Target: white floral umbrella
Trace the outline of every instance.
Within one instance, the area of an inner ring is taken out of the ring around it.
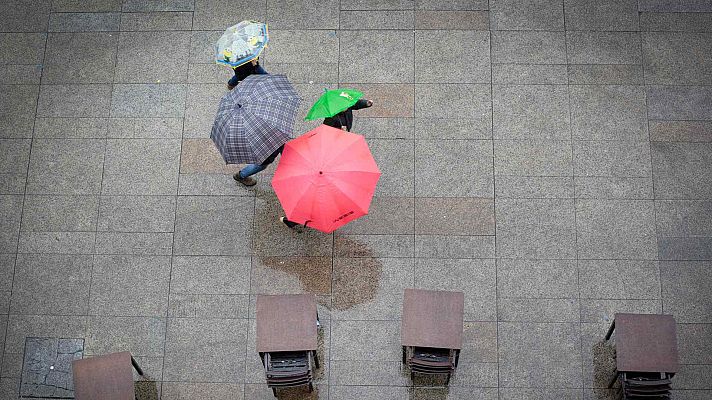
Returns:
[[[233,68],[237,67],[259,57],[259,56],[269,41],[267,24],[256,21],[242,21],[236,25],[232,26],[225,31],[216,44],[215,59],[217,63],[227,65]]]

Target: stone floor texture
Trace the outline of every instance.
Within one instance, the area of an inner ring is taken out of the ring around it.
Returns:
[[[600,343],[615,312],[670,313],[678,322],[681,369],[673,384],[676,400],[712,399],[712,0],[0,0],[0,400],[18,399],[25,337],[84,338],[86,355],[131,350],[148,375],[139,385],[143,399],[271,399],[255,350],[254,304],[256,294],[315,293],[320,302],[322,369],[317,376],[317,392],[291,391],[285,397],[319,399],[375,399],[590,400],[607,398],[596,360],[603,357]],[[214,113],[231,72],[212,62],[213,44],[226,27],[246,18],[268,21],[272,40],[262,59],[268,72],[286,74],[304,98],[296,127],[299,134],[316,125],[301,120],[323,88],[352,87],[364,91],[375,107],[358,112],[354,131],[364,134],[383,173],[369,215],[332,234],[290,231],[276,222],[282,211],[270,185],[272,166],[251,190],[236,185],[208,137]],[[465,293],[465,342],[458,371],[447,388],[409,379],[400,362],[400,317],[403,288],[457,289]]]

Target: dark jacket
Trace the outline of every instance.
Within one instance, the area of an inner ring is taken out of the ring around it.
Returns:
[[[352,110],[356,110],[368,107],[367,100],[363,99],[359,99],[354,105],[347,109],[331,117],[325,119],[323,124],[337,128],[346,127],[346,131],[351,131],[353,124],[353,115]]]
[[[256,66],[251,63],[252,62],[248,62],[235,68],[233,68],[236,77],[237,75],[237,80],[240,81],[244,80],[247,76],[259,73],[257,70],[259,65],[258,61]]]

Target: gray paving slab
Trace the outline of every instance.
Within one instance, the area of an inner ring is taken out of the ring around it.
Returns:
[[[500,322],[498,326],[499,364],[500,374],[499,385],[503,387],[544,387],[577,388],[582,386],[580,344],[580,329],[579,324],[565,323],[534,323]],[[543,364],[547,368],[540,368]]]
[[[120,37],[114,82],[121,83],[183,83],[187,80],[188,58],[190,46],[191,33],[182,31],[176,32],[122,32]],[[170,42],[170,47],[166,46]]]
[[[178,180],[179,158],[181,144],[180,140],[148,139],[109,139],[107,143],[102,184],[102,194],[107,195],[173,195],[177,194]]]
[[[632,260],[579,260],[578,264],[579,268],[580,294],[581,298],[592,299],[660,299],[660,276],[657,262],[650,260],[646,261]]]
[[[111,85],[105,84],[60,84],[55,85],[43,85],[40,90],[37,107],[37,117],[99,117],[106,116],[108,111],[111,100]]]
[[[379,118],[394,117],[410,118],[414,116],[415,93],[413,85],[400,83],[391,84],[381,83],[345,83],[342,81],[340,85],[325,85],[311,84],[305,87],[302,106],[304,110],[304,116],[311,105],[315,102],[321,94],[325,88],[335,88],[339,86],[351,88],[363,92],[365,97],[373,101],[374,106],[367,109],[358,110],[358,116]],[[297,124],[295,126],[304,130],[302,124]],[[312,125],[307,126],[309,130],[316,126]],[[354,132],[360,130],[360,128],[354,128]],[[296,127],[295,130],[300,131]]]
[[[417,10],[488,10],[488,2],[483,0],[451,0],[446,2],[442,2],[435,0],[416,0],[414,5]]]
[[[166,323],[165,318],[151,317],[112,317],[94,316],[88,318],[85,346],[85,353],[89,355],[98,355],[124,351],[130,351],[134,357],[162,357],[163,353]]]
[[[558,298],[563,299],[578,298],[578,277],[576,260],[547,260],[525,259],[510,259],[502,258],[497,260],[497,296],[504,298]]]
[[[616,299],[611,300],[607,299],[603,300],[593,299],[581,299],[580,319],[582,323],[599,323],[610,324],[615,317],[615,313],[652,314],[662,314],[662,299],[649,300],[627,299],[626,300]]]
[[[568,62],[572,64],[640,64],[642,60],[640,45],[640,34],[637,32],[606,32],[584,31],[567,31],[566,36]]]
[[[643,69],[642,65],[568,65],[568,78],[570,84],[583,85],[589,84],[622,85],[638,85],[643,83]]]
[[[379,118],[359,117],[354,115],[354,126],[358,126],[358,132],[368,139],[372,138],[379,139],[415,139],[415,126],[417,122],[411,118],[389,117]]]
[[[347,82],[374,83],[410,83],[414,81],[414,37],[410,32],[382,30],[374,31],[339,31],[339,75],[341,80]]]
[[[535,140],[494,140],[494,167],[496,176],[505,176],[509,175],[522,176],[569,176],[573,175],[572,145],[571,141]]]
[[[106,31],[110,32],[119,31],[121,17],[121,13],[115,12],[68,12],[64,13],[54,13],[50,14],[48,32],[99,32]]]
[[[208,396],[207,399],[231,398],[236,400],[240,400],[244,399],[243,394],[243,384],[219,383],[197,383],[175,382],[163,382],[161,393],[162,398],[169,400],[178,400],[188,398],[196,398]]]
[[[33,142],[29,168],[26,192],[34,194],[98,194],[101,189],[101,179],[105,144],[102,140],[44,139],[38,139]]]
[[[87,314],[92,264],[92,257],[88,255],[81,256],[67,255],[20,254],[17,259],[13,284],[12,300],[10,312],[14,314],[83,315]]]
[[[558,0],[492,0],[489,2],[491,25],[491,30],[527,30],[560,31],[564,31],[564,9],[562,1]]]
[[[32,85],[40,83],[42,66],[37,64],[33,65],[28,64],[26,65],[6,65],[8,64],[0,66],[0,84],[4,85],[6,84],[10,85],[21,84]]]
[[[435,11],[417,10],[415,13],[415,29],[451,29],[474,30],[489,30],[490,22],[489,11]]]
[[[570,139],[569,116],[569,96],[565,87],[556,85],[493,85],[493,110],[494,138],[499,139]]]
[[[44,57],[44,49],[47,38],[47,33],[0,33],[0,61],[4,64],[42,64]]]
[[[640,12],[640,27],[641,31],[672,31],[695,32],[708,32],[712,31],[712,13],[694,12],[689,13],[683,12],[672,12],[668,13],[658,12]]]
[[[270,0],[266,2],[266,19],[270,26],[276,29],[339,29],[339,0],[317,1],[319,0],[307,0],[297,3],[285,0]],[[340,29],[348,29],[345,26]]]
[[[505,257],[556,258],[560,259],[575,258],[576,252],[574,205],[573,201],[564,199],[501,199],[496,202],[497,228],[498,237],[497,244],[497,257]]]
[[[0,12],[0,32],[39,32],[46,31],[48,23],[48,19],[50,11],[50,0],[9,0],[4,3],[5,7]]]
[[[347,30],[370,29],[411,29],[415,28],[415,19],[413,10],[364,11],[348,11],[342,10],[339,14],[338,28]]]
[[[401,316],[402,307],[393,307],[393,304],[402,304],[404,289],[414,287],[414,260],[405,258],[334,258],[332,272],[332,301],[331,316],[332,320],[398,320]]]
[[[647,32],[642,34],[643,57],[646,73],[646,84],[695,84],[708,85],[712,83],[712,60],[706,57],[700,57],[700,54],[709,54],[712,50],[712,33]]]
[[[116,254],[139,255],[171,255],[173,246],[173,233],[151,232],[98,232],[96,235],[95,254]]]
[[[415,207],[415,200],[411,197],[388,197],[376,196],[372,200],[369,210],[369,214],[340,228],[340,232],[346,234],[413,234],[415,227],[414,219]]]
[[[594,2],[588,2],[584,0],[565,0],[564,5],[566,16],[566,30],[573,30],[619,31],[636,31],[639,29],[638,16],[638,0],[606,0]]]
[[[356,398],[356,397],[364,399],[377,399],[379,398],[391,400],[409,399],[409,389],[405,387],[360,386],[352,386],[340,385],[338,386],[330,386],[330,398],[336,400],[343,400]]]
[[[115,117],[123,118],[130,117],[137,118],[156,117],[183,117],[185,106],[185,99],[187,87],[181,84],[114,84],[111,96],[111,109],[110,116]]]
[[[712,121],[649,121],[650,141],[675,142],[712,142]]]
[[[416,387],[408,393],[415,399],[422,399],[437,398],[437,396],[446,396],[450,398],[462,400],[467,399],[490,400],[494,400],[498,398],[498,391],[493,388],[483,387],[485,388],[475,387],[464,386],[460,387],[453,387],[452,389],[440,387]]]
[[[496,270],[495,261],[491,259],[416,259],[414,283],[416,288],[431,290],[439,290],[460,291],[464,293],[464,320],[469,321],[496,321]]]
[[[250,262],[249,257],[218,257],[196,256],[177,256],[172,259],[171,286],[171,293],[228,295],[233,294],[249,294],[250,281],[244,278],[249,274]]]
[[[101,255],[94,257],[94,267],[92,275],[92,286],[89,307],[89,315],[114,316],[165,316],[167,308],[170,266],[170,258],[165,256],[139,256]]]
[[[187,82],[190,83],[220,83],[224,84],[235,74],[228,68],[211,64],[189,64]],[[275,69],[271,63],[268,72],[283,74],[290,76],[290,82],[297,82],[290,73],[285,73],[285,69],[289,67],[283,67],[283,69]],[[337,80],[334,76],[333,81]],[[261,60],[261,64],[263,64],[263,60]],[[314,79],[306,79],[310,81]]]
[[[662,12],[712,12],[712,4],[706,0],[697,0],[677,2],[671,2],[663,0],[638,0],[638,7],[639,11]]]
[[[236,213],[235,210],[254,207],[254,199],[236,197],[179,196],[177,205],[174,250],[176,255],[240,255],[245,256],[250,254],[250,233],[253,222],[253,214]]]
[[[710,385],[710,378],[712,372],[709,365],[682,365],[680,368],[680,375],[676,376],[675,383],[676,388],[683,390],[705,389],[709,390],[712,385]]]
[[[18,253],[74,254],[92,254],[94,251],[96,236],[94,232],[21,232],[18,247]]]
[[[680,200],[676,201],[656,201],[655,205],[656,211],[656,221],[658,237],[677,237],[712,236],[712,202],[708,201]]]
[[[374,386],[406,386],[408,379],[400,372],[401,362],[365,361],[332,361],[330,364],[330,373],[329,380],[330,386],[348,385],[349,386],[359,385]]]
[[[437,141],[418,140],[415,144],[415,168],[418,172],[415,176],[415,196],[420,197],[493,197],[492,156],[492,146],[490,141],[483,140],[467,141],[463,140]],[[447,175],[441,172],[448,171]]]
[[[432,140],[439,139],[458,139],[471,140],[492,139],[492,123],[490,107],[490,103],[478,103],[483,112],[472,118],[415,118],[414,122],[416,139]]]
[[[653,181],[652,176],[644,177],[628,177],[610,176],[606,177],[590,176],[576,176],[574,179],[576,194],[576,198],[624,199],[651,199],[653,196]]]
[[[415,233],[429,235],[493,235],[495,228],[493,198],[473,198],[417,197],[415,201]]]
[[[26,195],[23,209],[23,218],[21,230],[26,231],[92,231],[96,230],[97,214],[99,203],[99,196],[65,196],[43,195]]]
[[[415,84],[415,115],[420,118],[454,118],[458,119],[471,118],[480,121],[491,118],[491,90],[488,84],[445,84],[441,85],[427,84]]]
[[[638,141],[587,141],[575,141],[573,146],[574,160],[574,173],[578,176],[617,177],[652,177],[652,171],[650,163],[650,142]]]
[[[574,177],[553,177],[505,176],[495,176],[495,198],[574,198]]]
[[[110,138],[135,139],[159,139],[178,138],[182,137],[182,130],[184,122],[182,118],[111,118],[106,121],[108,132],[105,134]]]
[[[712,259],[712,253],[711,249],[712,242],[712,238],[708,237],[685,237],[681,238],[658,238],[658,248],[659,258],[663,260],[708,260]]]
[[[710,265],[709,261],[700,262],[692,261],[685,262],[661,261],[660,266],[663,305],[665,313],[675,314],[677,322],[700,323],[710,323],[709,310],[712,306],[709,295],[709,278],[708,270]]]
[[[11,291],[15,264],[16,258],[16,254],[5,253],[0,255],[0,291],[9,293]],[[8,310],[3,308],[4,312],[0,312],[0,314],[6,314]],[[7,304],[9,307],[9,302]]]
[[[226,12],[226,10],[231,10],[234,4],[229,0],[196,0],[192,1],[184,0],[187,8],[194,4],[193,25],[193,29],[206,30],[216,29],[223,30],[236,23],[235,18],[230,12]],[[262,21],[266,19],[265,1],[249,0],[241,3],[239,19],[246,20],[255,20]],[[175,9],[173,11],[183,11]],[[185,9],[186,12],[191,10]]]
[[[638,86],[588,85],[573,85],[568,88],[570,92],[572,137],[581,140],[637,140],[644,141],[648,139],[646,105],[646,95],[642,87]]]
[[[254,258],[251,263],[249,289],[250,293],[257,294],[310,293],[318,295],[330,295],[332,291],[332,279],[331,274],[332,258],[323,256],[260,256]],[[373,256],[375,253],[370,253],[366,256]],[[245,278],[240,278],[243,282]]]
[[[495,251],[494,236],[439,235],[415,235],[415,257],[422,258],[433,258],[437,259],[446,258],[495,258]]]
[[[247,318],[249,314],[249,295],[224,295],[182,294],[171,294],[168,310],[168,317],[191,318]]]
[[[334,256],[343,257],[413,257],[415,250],[415,238],[411,235],[347,235],[335,234],[334,239]]]
[[[535,64],[564,64],[567,62],[566,57],[566,35],[562,32],[514,31],[491,31],[491,55],[493,63],[512,63]]]
[[[99,204],[97,230],[109,232],[173,232],[176,206],[176,197],[168,196],[102,196]]]
[[[332,321],[331,326],[331,334],[333,338],[330,350],[330,361],[337,360],[363,360],[386,361],[397,361],[401,359],[400,334],[400,321]]]
[[[502,84],[525,85],[550,84],[551,85],[564,85],[568,83],[567,76],[567,66],[564,64],[539,65],[535,64],[492,64],[492,76],[493,84],[504,85]]]
[[[650,119],[663,120],[712,120],[712,109],[708,106],[712,100],[712,88],[705,86],[646,86],[648,103],[648,115]]]
[[[656,199],[708,199],[712,197],[712,187],[709,183],[712,175],[712,169],[709,159],[711,143],[677,143],[653,142],[651,147]]]
[[[196,29],[192,33],[190,46],[189,61],[191,64],[196,63],[209,64],[213,67],[216,67],[214,57],[214,45],[224,32],[224,30],[213,30],[201,31]],[[275,31],[270,32],[270,38],[274,37]]]
[[[711,362],[710,349],[712,346],[712,324],[691,324],[677,323],[679,360],[683,364],[708,364]]]
[[[121,31],[184,31],[191,30],[193,19],[193,12],[144,12],[140,13],[121,13],[120,27]]]
[[[209,137],[212,126],[215,119],[215,115],[217,111],[217,105],[222,97],[228,93],[224,82],[220,84],[192,84],[188,85],[188,89],[183,131],[183,136],[193,138],[205,138]]]
[[[5,194],[23,194],[25,185],[30,152],[31,141],[26,139],[0,139],[0,154],[4,154],[0,161],[0,193]]]
[[[194,1],[186,0],[123,0],[122,12],[140,12],[163,11],[194,11],[193,5]]]
[[[121,11],[123,0],[52,0],[51,9],[52,13],[81,12],[98,12]]]
[[[32,137],[33,120],[35,116],[35,112],[37,105],[37,94],[39,90],[39,86],[33,85],[0,85],[0,137],[5,138],[28,138]]]
[[[26,337],[52,337],[79,338],[83,337],[86,330],[87,321],[87,317],[83,316],[14,315],[8,317],[7,333],[5,339],[5,357],[10,353],[15,354],[22,354],[24,350],[25,340]]]
[[[657,252],[654,223],[654,206],[652,201],[638,200],[577,200],[576,205],[577,239],[578,257],[588,259],[655,259]]]
[[[490,52],[490,38],[488,32],[474,31],[416,30],[415,35],[415,63],[419,66],[415,71],[415,81],[419,83],[491,83]],[[448,49],[445,53],[441,50]],[[447,68],[442,67],[447,64]]]
[[[577,323],[580,319],[580,308],[578,299],[523,299],[499,298],[497,303],[498,321],[503,322],[528,322],[551,323]]]
[[[413,9],[415,4],[415,0],[341,0],[340,9],[343,10],[404,10]]]
[[[580,389],[540,388],[499,388],[499,396],[500,400],[512,400],[526,398],[532,400],[543,400],[553,398],[564,400],[583,400],[582,394]]]
[[[247,320],[241,319],[213,319],[169,318],[166,337],[164,379],[170,381],[196,382],[235,383],[242,382],[245,374],[245,351],[247,336]]]
[[[108,122],[106,118],[54,118],[36,118],[35,123],[33,137],[37,138],[62,139],[78,138],[91,139],[99,139],[107,137],[107,128]]]

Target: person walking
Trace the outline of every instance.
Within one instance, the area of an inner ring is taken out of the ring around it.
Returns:
[[[254,74],[269,74],[259,63],[259,59],[254,59],[249,62],[241,65],[237,67],[233,68],[234,72],[234,76],[228,81],[227,86],[228,90],[232,90],[236,87],[238,83],[245,79],[248,76]]]
[[[256,174],[267,168],[271,163],[273,163],[277,156],[283,152],[284,146],[283,144],[269,156],[266,160],[259,164],[249,164],[232,176],[236,181],[248,187],[254,186],[257,182],[254,178],[250,177]]]
[[[363,99],[358,99],[355,104],[345,110],[340,112],[334,116],[324,119],[323,124],[340,129],[345,130],[350,132],[353,126],[353,110],[357,110],[370,107],[374,104],[371,100]]]

